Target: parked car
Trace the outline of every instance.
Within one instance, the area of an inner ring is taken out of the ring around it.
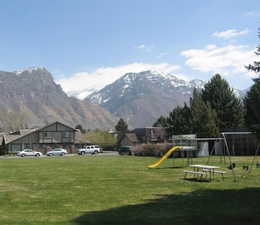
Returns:
[[[102,153],[103,151],[103,150],[100,146],[96,145],[95,146],[96,150],[98,153]]]
[[[32,149],[25,149],[17,153],[17,156],[23,157],[26,156],[36,156],[37,157],[42,156],[42,153],[37,151],[33,151]]]
[[[62,148],[55,148],[50,151],[48,151],[46,155],[49,156],[56,156],[54,155],[65,156],[63,155],[67,154],[67,150],[66,150]]]
[[[132,155],[132,146],[120,146],[118,149],[118,153],[121,155]]]
[[[89,146],[85,146],[85,147],[78,150],[78,154],[80,155],[91,154],[96,154],[101,152],[101,150],[99,146],[93,145],[87,145]]]

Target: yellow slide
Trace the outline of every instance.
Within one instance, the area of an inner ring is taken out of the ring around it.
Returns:
[[[154,168],[158,166],[165,160],[174,152],[183,148],[182,146],[175,146],[173,147],[164,154],[162,158],[160,158],[160,160],[155,163],[148,166],[148,168]]]

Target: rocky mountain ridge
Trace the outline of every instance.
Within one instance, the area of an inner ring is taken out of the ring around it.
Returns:
[[[185,104],[183,102],[188,102],[192,94],[194,88],[200,89],[204,86],[205,82],[198,80],[186,81],[171,74],[164,74],[156,72],[146,71],[139,73],[128,73],[113,83],[107,86],[101,90],[88,96],[85,100],[100,105],[118,117],[122,117],[130,124],[134,127],[138,127],[151,126],[159,116],[168,114],[174,107]]]
[[[22,114],[28,126],[40,126],[50,122],[57,121],[63,122],[69,125],[74,126],[81,123],[86,129],[93,129],[97,128],[104,129],[109,129],[115,125],[117,118],[101,107],[88,101],[82,101],[73,97],[68,97],[66,93],[62,90],[61,86],[55,83],[51,73],[44,68],[31,68],[19,71],[11,72],[0,71],[0,112],[14,112]],[[0,113],[0,126],[5,123],[5,119]]]

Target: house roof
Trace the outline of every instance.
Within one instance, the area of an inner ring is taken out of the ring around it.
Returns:
[[[23,137],[23,135],[13,135],[7,134],[3,136],[3,137],[5,144],[8,144],[13,141],[20,138],[21,137]]]
[[[56,121],[54,122],[49,124],[43,127],[36,129],[39,130],[46,128],[55,124],[58,123],[64,126],[74,130],[75,131],[76,131],[78,130],[70,126],[65,124],[58,121]]]
[[[134,143],[138,142],[138,139],[135,133],[126,133],[125,135],[130,141]]]
[[[132,131],[132,132],[136,134],[137,137],[140,141],[143,140],[147,137],[149,137],[153,139],[155,138],[156,139],[160,137],[164,137],[166,136],[166,132],[165,128],[159,127],[146,127],[144,128],[137,128]]]

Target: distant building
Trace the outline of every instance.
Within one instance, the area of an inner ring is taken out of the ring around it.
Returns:
[[[76,134],[76,129],[62,123],[58,122],[53,123],[38,129],[33,129],[19,130],[19,131],[6,134],[3,134],[0,139],[0,154],[14,154],[26,148],[30,148],[46,153],[48,149],[56,147],[60,147],[64,148],[68,150],[68,152],[73,152],[75,148],[76,140],[75,138]]]
[[[168,140],[168,136],[165,128],[159,127],[148,127],[144,128],[137,128],[127,133],[123,136],[119,142],[121,146],[125,145],[129,145],[133,146],[137,144],[159,143],[167,142]]]
[[[139,143],[139,142],[135,133],[126,133],[122,138],[120,141],[120,146],[134,146]]]

